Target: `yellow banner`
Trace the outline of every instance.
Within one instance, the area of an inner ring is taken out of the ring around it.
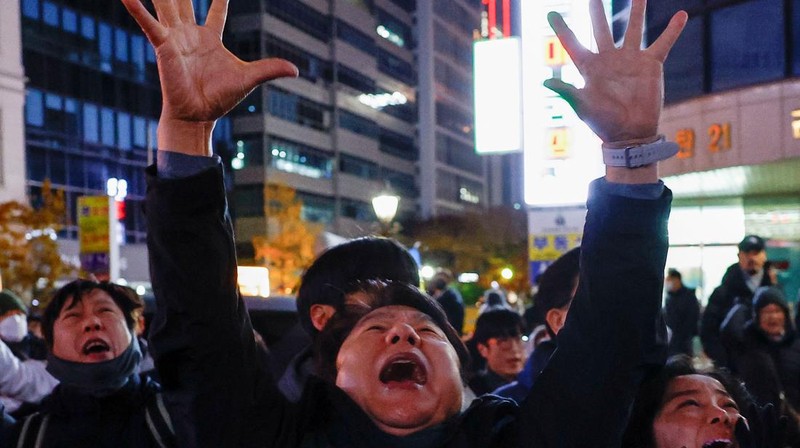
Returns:
[[[80,253],[108,253],[110,249],[110,226],[109,205],[110,201],[108,196],[80,196],[78,199],[78,218]]]
[[[533,234],[529,235],[529,261],[553,261],[569,250],[580,245],[582,237],[582,233],[567,233],[563,234]]]

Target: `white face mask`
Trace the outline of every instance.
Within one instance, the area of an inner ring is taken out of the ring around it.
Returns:
[[[27,319],[25,315],[21,314],[17,314],[8,317],[0,321],[0,339],[9,342],[19,342],[26,336],[28,331],[27,324]]]

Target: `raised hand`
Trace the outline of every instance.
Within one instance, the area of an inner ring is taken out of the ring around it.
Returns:
[[[654,138],[657,133],[658,122],[663,103],[663,64],[669,51],[679,36],[688,18],[684,10],[676,13],[660,37],[647,49],[641,49],[646,0],[632,0],[630,18],[622,46],[616,47],[607,23],[601,0],[590,0],[590,12],[598,53],[594,53],[583,47],[558,13],[551,12],[548,17],[551,26],[585,80],[585,88],[579,89],[558,79],[549,79],[544,85],[559,94],[568,101],[581,119],[606,143]]]
[[[743,418],[739,419],[736,424],[735,431],[736,439],[740,448],[778,448],[785,445],[785,441],[788,422],[788,417],[780,415],[779,411],[771,403],[761,407],[751,403],[745,411],[747,415],[747,419]]]
[[[235,106],[258,85],[269,80],[297,75],[297,68],[289,62],[281,59],[268,59],[251,62],[244,62],[231,53],[223,46],[221,38],[227,15],[227,0],[213,0],[204,27],[196,23],[191,0],[152,0],[159,19],[154,18],[139,0],[122,0],[123,4],[139,25],[155,49],[162,91],[163,104],[159,130],[159,148],[179,149],[174,145],[192,146],[192,137],[207,138],[215,121]],[[171,135],[164,135],[168,129]]]

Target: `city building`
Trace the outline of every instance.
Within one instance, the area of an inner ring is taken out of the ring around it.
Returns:
[[[0,17],[0,58],[3,62],[3,66],[0,70],[0,202],[15,201],[27,203],[25,187],[25,160],[23,118],[23,108],[25,96],[22,60],[19,3],[14,1],[4,3],[3,13]]]
[[[156,127],[161,105],[154,51],[120,2],[111,1],[55,0],[20,0],[20,14],[11,14],[4,8],[1,20],[8,21],[14,15],[21,20],[22,58],[26,78],[24,127],[26,164],[25,177],[15,181],[26,189],[34,204],[44,180],[49,179],[54,187],[66,191],[67,225],[58,236],[62,253],[78,264],[77,202],[79,196],[112,194],[124,200],[119,230],[121,244],[120,259],[121,277],[131,282],[141,282],[149,279],[145,242],[146,231],[142,205],[145,193],[144,167],[152,160]],[[218,147],[225,149],[227,124],[223,122],[217,129]],[[195,5],[199,11],[205,11],[208,2],[204,0]],[[3,61],[16,61],[11,55]],[[1,45],[8,43],[4,34]]]
[[[648,35],[653,38],[659,35],[677,9],[685,9],[691,18],[665,64],[666,104],[660,129],[670,139],[678,143],[681,149],[677,157],[661,163],[661,174],[675,195],[670,225],[671,248],[667,265],[681,270],[687,283],[700,288],[703,301],[720,281],[725,268],[736,261],[737,243],[747,234],[758,234],[768,239],[767,254],[784,272],[779,276],[788,298],[796,301],[800,277],[800,156],[800,1],[748,0],[721,0],[713,2],[685,0],[670,2],[649,2],[647,16]]]
[[[475,153],[473,109],[473,38],[480,28],[483,9],[482,2],[477,0],[451,0],[447,1],[418,1],[417,6],[417,27],[420,43],[417,56],[419,67],[420,161],[419,166],[421,190],[421,214],[425,217],[458,213],[463,211],[484,209],[501,202],[502,176],[498,156],[481,156]],[[494,189],[489,182],[492,178],[495,182]],[[488,163],[494,157],[495,163]]]
[[[248,255],[248,241],[275,228],[264,217],[264,185],[275,182],[293,186],[303,202],[303,219],[325,224],[327,231],[347,238],[376,232],[377,226],[370,199],[388,190],[401,197],[397,220],[487,208],[487,160],[475,154],[472,130],[472,38],[480,23],[480,1],[416,2],[412,0],[339,0],[335,1],[257,2],[232,2],[227,40],[235,53],[246,60],[280,56],[297,64],[301,73],[298,79],[278,80],[255,90],[232,114],[234,140],[236,145],[234,206],[240,252]]]

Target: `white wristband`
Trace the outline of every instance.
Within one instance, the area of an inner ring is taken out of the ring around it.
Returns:
[[[603,161],[606,166],[617,167],[635,168],[647,165],[670,158],[678,152],[679,148],[676,143],[666,141],[664,135],[659,135],[657,141],[650,143],[633,145],[621,148],[608,148],[603,145]]]

